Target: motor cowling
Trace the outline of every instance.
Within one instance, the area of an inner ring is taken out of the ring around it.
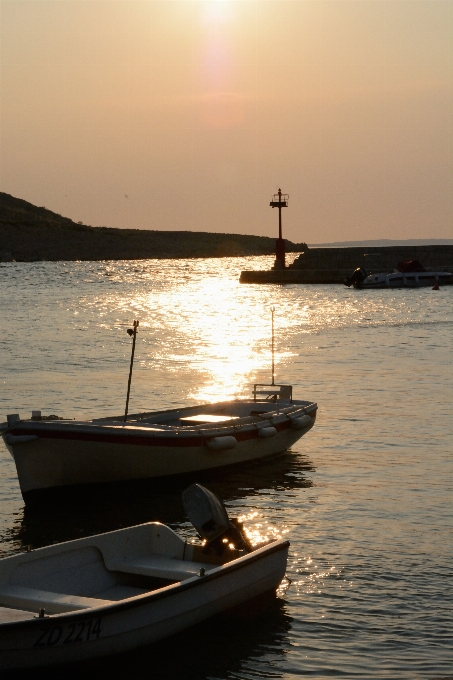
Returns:
[[[212,548],[221,556],[226,546],[232,543],[236,549],[250,551],[254,548],[250,543],[243,529],[243,524],[236,519],[229,519],[225,506],[216,494],[199,484],[193,484],[182,493],[183,505],[187,515],[200,537],[206,541],[205,551],[207,552]]]
[[[346,278],[344,281],[344,284],[349,287],[355,284],[359,284],[367,278],[368,274],[366,270],[362,267],[358,267],[360,268],[355,269],[351,276]]]

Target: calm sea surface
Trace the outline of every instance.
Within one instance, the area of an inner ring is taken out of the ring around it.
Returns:
[[[134,319],[140,319],[130,410],[160,409],[251,394],[251,383],[270,380],[271,307],[275,307],[277,382],[291,382],[296,398],[316,400],[319,406],[316,427],[281,457],[203,481],[223,498],[232,516],[244,516],[247,528],[256,536],[285,535],[291,542],[287,579],[280,592],[264,609],[211,621],[166,642],[111,660],[84,665],[83,677],[193,679],[325,677],[366,678],[453,678],[451,561],[452,557],[452,365],[453,288],[387,291],[358,291],[336,286],[245,286],[238,283],[240,269],[269,267],[272,258],[233,258],[218,260],[153,261],[77,263],[9,263],[0,265],[0,421],[15,412],[28,417],[32,409],[67,417],[87,417],[121,413],[124,409],[131,345],[126,329]],[[0,442],[0,557],[23,551],[28,544],[37,547],[147,521],[160,520],[187,535],[194,535],[183,513],[178,484],[101,492],[72,500],[68,507],[25,509],[11,457]],[[32,678],[61,678],[61,671],[36,672]]]

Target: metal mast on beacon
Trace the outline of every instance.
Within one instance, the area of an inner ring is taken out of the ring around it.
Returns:
[[[273,194],[270,206],[273,208],[277,207],[279,211],[279,235],[276,241],[276,257],[274,265],[274,269],[285,269],[286,265],[285,260],[285,242],[282,236],[282,220],[281,211],[283,207],[288,207],[289,194],[282,194],[280,187],[277,194]]]

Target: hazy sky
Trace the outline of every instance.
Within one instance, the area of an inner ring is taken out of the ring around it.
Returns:
[[[453,0],[1,0],[1,190],[93,226],[214,231],[269,235],[277,234],[277,212],[269,207],[270,194],[280,187],[290,194],[290,207],[283,212],[283,235],[294,241],[320,242],[378,238],[447,238],[453,235]]]

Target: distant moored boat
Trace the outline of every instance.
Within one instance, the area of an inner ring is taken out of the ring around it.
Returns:
[[[356,269],[351,276],[344,280],[346,286],[352,286],[357,289],[374,288],[410,288],[445,285],[452,282],[452,273],[443,271],[426,271],[424,267],[416,260],[398,263],[397,269],[392,272],[369,273],[362,267]]]

